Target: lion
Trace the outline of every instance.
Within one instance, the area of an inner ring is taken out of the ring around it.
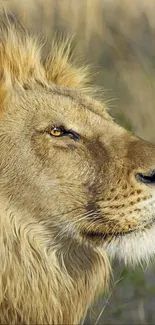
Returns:
[[[89,74],[86,67],[79,67],[70,54],[71,42],[53,42],[51,49],[45,58],[43,54],[43,44],[34,36],[29,34],[20,23],[8,16],[4,20],[1,16],[0,35],[0,204],[0,312],[0,324],[78,324],[84,318],[89,307],[100,293],[107,289],[111,275],[111,263],[109,259],[116,257],[128,264],[148,262],[155,254],[155,146],[136,137],[116,123],[107,112],[104,102],[96,98],[93,90],[88,91]]]

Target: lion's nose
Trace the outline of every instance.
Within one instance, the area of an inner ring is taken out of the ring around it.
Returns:
[[[149,184],[154,184],[155,186],[155,169],[151,171],[150,172],[145,174],[146,173],[142,174],[144,173],[136,173],[136,175],[135,175],[137,180],[142,183]]]

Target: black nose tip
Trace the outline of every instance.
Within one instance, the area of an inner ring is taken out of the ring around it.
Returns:
[[[137,180],[143,183],[148,184],[155,184],[155,171],[154,169],[151,173],[145,174],[141,173],[137,173],[136,176]]]

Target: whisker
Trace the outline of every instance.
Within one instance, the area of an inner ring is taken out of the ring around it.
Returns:
[[[72,226],[77,225],[75,224],[81,221],[86,218],[86,215],[87,217],[90,213],[90,211],[88,212],[86,212],[81,215],[81,214],[78,216],[75,217],[79,219],[78,220],[70,221],[72,222],[67,222],[66,226],[64,223],[65,222],[64,220],[59,220],[59,224],[61,221],[63,221],[63,229],[53,238],[56,239],[61,236],[61,235],[66,234],[67,230],[70,224]],[[79,218],[80,217],[82,218]]]

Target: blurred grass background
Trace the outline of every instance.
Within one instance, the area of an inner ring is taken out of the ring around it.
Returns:
[[[110,113],[116,118],[116,121],[139,136],[155,143],[155,0],[4,0],[0,0],[1,5],[18,16],[29,29],[41,35],[46,35],[48,45],[56,32],[66,34],[73,34],[75,39],[77,58],[85,57],[85,62],[93,65],[94,83],[101,86],[102,92],[108,103],[110,109]],[[155,265],[152,263],[147,270],[142,270],[139,266],[135,270],[127,269],[115,262],[114,269],[115,284],[108,297],[101,296],[98,302],[93,306],[88,314],[85,324],[155,324]]]

